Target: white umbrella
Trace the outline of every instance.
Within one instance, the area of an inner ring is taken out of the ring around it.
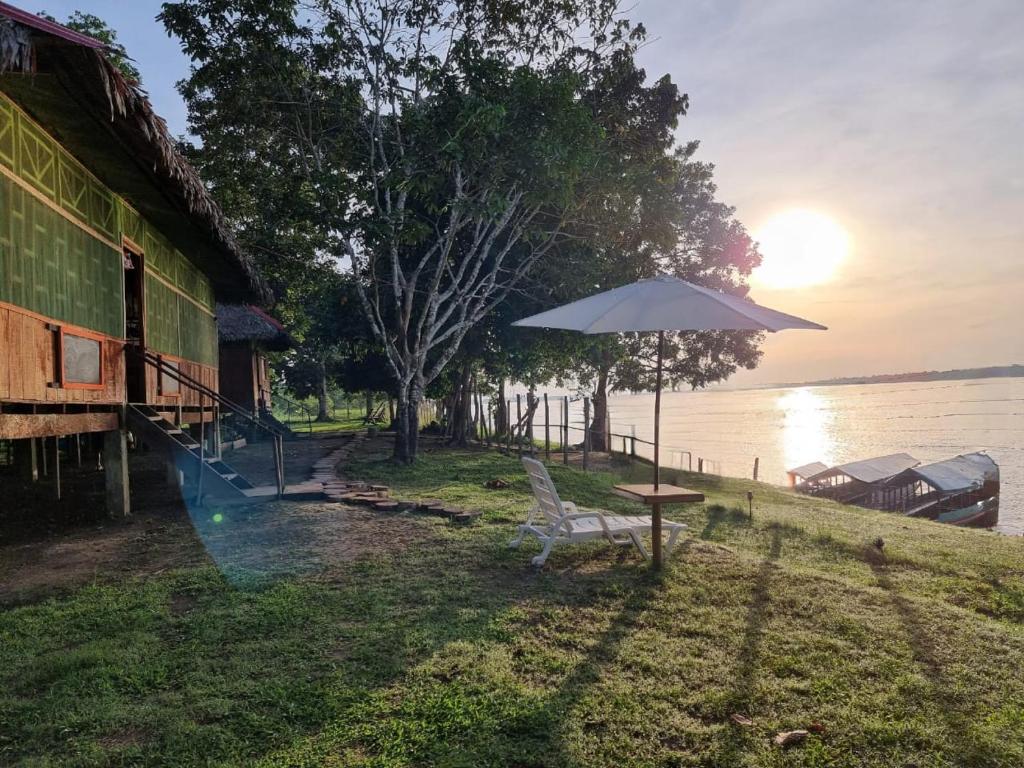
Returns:
[[[514,326],[566,329],[590,334],[620,332],[658,332],[655,403],[654,440],[654,489],[659,487],[660,405],[662,384],[664,331],[735,330],[749,330],[774,332],[786,329],[805,329],[826,330],[825,326],[761,306],[749,300],[692,284],[669,275],[661,275],[597,294],[515,322]],[[652,511],[652,526],[656,535],[655,552],[655,566],[660,565],[660,548],[657,534],[660,530],[660,505],[654,504]]]

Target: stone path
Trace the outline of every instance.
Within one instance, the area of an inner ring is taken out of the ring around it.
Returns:
[[[381,512],[399,513],[404,512],[418,512],[444,517],[458,523],[468,523],[480,516],[480,512],[451,507],[438,500],[415,501],[390,498],[389,486],[339,477],[338,465],[343,463],[371,439],[366,433],[358,433],[352,440],[315,463],[311,480],[322,484],[325,497],[329,501],[369,507]]]

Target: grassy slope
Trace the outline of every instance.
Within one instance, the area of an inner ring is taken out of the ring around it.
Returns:
[[[540,575],[528,566],[536,545],[515,552],[504,546],[528,505],[528,488],[513,459],[494,454],[437,452],[410,470],[367,464],[360,475],[387,481],[407,495],[439,498],[487,510],[482,523],[463,529],[425,518],[424,547],[339,568],[326,578],[185,570],[121,584],[89,587],[72,595],[0,613],[0,761],[36,765],[165,764],[442,766],[782,766],[1020,766],[1024,757],[1024,542],[798,498],[753,483],[687,476],[681,482],[708,491],[710,505],[674,510],[671,517],[690,524],[692,535],[659,583],[632,553],[597,545],[557,551]],[[555,468],[553,474],[566,499],[625,511],[637,509],[607,492],[613,477]],[[826,731],[785,752],[769,743],[773,732],[817,722]],[[756,492],[753,523],[735,508],[749,487]],[[514,481],[508,490],[485,491],[483,482],[498,475]],[[754,717],[753,729],[728,724],[733,711]],[[885,539],[884,558],[865,544],[880,536]]]

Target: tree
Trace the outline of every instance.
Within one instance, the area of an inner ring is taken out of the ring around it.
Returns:
[[[591,265],[605,265],[603,289],[664,272],[695,283],[743,296],[748,292],[747,279],[761,257],[742,225],[734,217],[734,209],[717,201],[712,165],[692,160],[698,144],[692,142],[674,153],[672,171],[663,188],[655,193],[654,206],[668,212],[656,218],[667,223],[666,238],[647,247],[634,243],[612,260],[590,260]],[[580,382],[593,388],[594,410],[591,432],[595,449],[605,449],[607,398],[611,391],[653,389],[656,341],[653,334],[594,337],[580,343],[576,356],[568,356]],[[696,389],[727,378],[739,368],[754,368],[760,359],[762,334],[755,332],[730,331],[672,332],[665,339],[665,381],[671,385],[684,384]],[[638,219],[636,225],[649,234],[648,219]]]
[[[181,90],[189,106],[191,128],[203,139],[202,154],[230,180],[244,175],[276,200],[290,189],[308,210],[296,212],[294,221],[308,223],[321,233],[317,253],[350,262],[361,304],[395,380],[399,409],[395,456],[404,462],[415,459],[417,406],[426,388],[452,359],[469,330],[489,313],[559,241],[582,203],[606,189],[605,154],[612,149],[584,95],[596,64],[609,55],[631,56],[643,33],[616,18],[613,0],[512,2],[411,0],[320,2],[307,14],[286,0],[184,0],[165,4],[161,17],[196,64]],[[244,184],[235,182],[220,189],[237,196],[238,209],[258,218],[262,207],[247,202]],[[573,37],[581,31],[590,38],[587,50],[578,47]],[[257,177],[269,171],[275,179],[271,188]]]
[[[297,347],[286,355],[283,373],[288,387],[300,397],[315,396],[318,403],[317,421],[330,421],[330,383],[339,377],[346,360],[361,354],[371,334],[358,305],[351,279],[327,263],[309,269],[315,276],[304,291],[301,304],[289,302],[280,309],[282,317],[298,341]]]

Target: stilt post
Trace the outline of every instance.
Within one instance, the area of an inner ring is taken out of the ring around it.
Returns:
[[[119,429],[103,433],[103,464],[105,476],[105,496],[107,512],[110,517],[127,517],[130,513],[130,503],[127,446],[127,433],[125,425],[125,415],[122,410]]]

